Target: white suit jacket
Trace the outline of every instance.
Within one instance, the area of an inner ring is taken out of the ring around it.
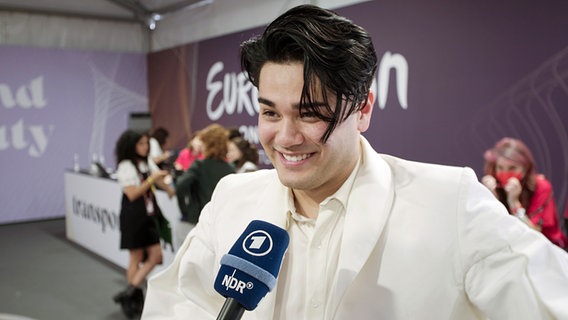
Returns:
[[[325,319],[457,319],[461,320],[474,319],[568,319],[568,254],[555,246],[539,233],[531,230],[509,213],[478,180],[471,169],[412,162],[376,153],[363,137],[363,159],[348,200],[338,268],[325,311]],[[149,280],[143,319],[215,319],[225,300],[213,288],[221,257],[228,252],[250,221],[259,219],[287,228],[288,189],[280,184],[275,170],[262,170],[254,173],[226,176],[218,185],[209,204],[204,208],[198,225],[190,232],[171,266]],[[242,319],[274,320],[275,288],[259,304],[255,310],[245,312]],[[276,285],[303,286],[299,283],[285,284]]]

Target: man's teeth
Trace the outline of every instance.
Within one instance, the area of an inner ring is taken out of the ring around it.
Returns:
[[[289,155],[283,154],[283,157],[288,161],[296,162],[299,161],[306,159],[310,156],[310,154],[296,155]]]

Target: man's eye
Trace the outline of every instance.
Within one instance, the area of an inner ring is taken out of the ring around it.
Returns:
[[[276,115],[276,113],[272,111],[268,110],[264,110],[262,113],[263,116],[270,117],[275,117]]]

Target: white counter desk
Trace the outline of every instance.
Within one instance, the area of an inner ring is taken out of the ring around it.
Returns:
[[[120,227],[119,218],[122,194],[121,188],[115,180],[98,177],[82,173],[78,173],[69,171],[64,173],[65,185],[65,206],[66,236],[70,240],[121,267],[126,268],[128,264],[128,250],[120,250]],[[181,216],[176,197],[169,199],[165,191],[157,190],[156,195],[157,201],[164,215],[169,221],[173,231]],[[163,249],[163,264],[154,269],[152,274],[164,268],[172,262],[175,255],[169,245]]]

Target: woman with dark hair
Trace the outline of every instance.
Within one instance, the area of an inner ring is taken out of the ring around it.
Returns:
[[[258,170],[259,155],[256,147],[248,142],[247,140],[241,137],[234,137],[229,141],[228,146],[227,161],[235,166],[236,173],[252,172]]]
[[[559,226],[556,204],[554,200],[552,187],[549,181],[541,174],[537,174],[534,158],[528,147],[520,140],[506,137],[497,142],[493,148],[485,152],[485,175],[481,181],[505,206],[511,214],[517,216],[530,227],[543,233],[550,241],[563,248],[566,246],[566,239]]]
[[[126,130],[118,139],[115,149],[117,168],[116,174],[123,191],[121,210],[120,214],[121,248],[129,250],[129,262],[126,274],[128,285],[126,289],[114,296],[114,301],[121,304],[123,311],[127,317],[131,318],[141,313],[144,299],[141,287],[146,277],[156,266],[162,262],[162,254],[160,242],[162,228],[168,229],[169,227],[157,204],[154,192],[155,185],[168,192],[169,197],[173,196],[176,192],[163,180],[169,173],[164,170],[160,170],[153,161],[148,160],[149,143],[147,134],[141,134],[131,130]],[[171,233],[164,239],[171,244]]]

